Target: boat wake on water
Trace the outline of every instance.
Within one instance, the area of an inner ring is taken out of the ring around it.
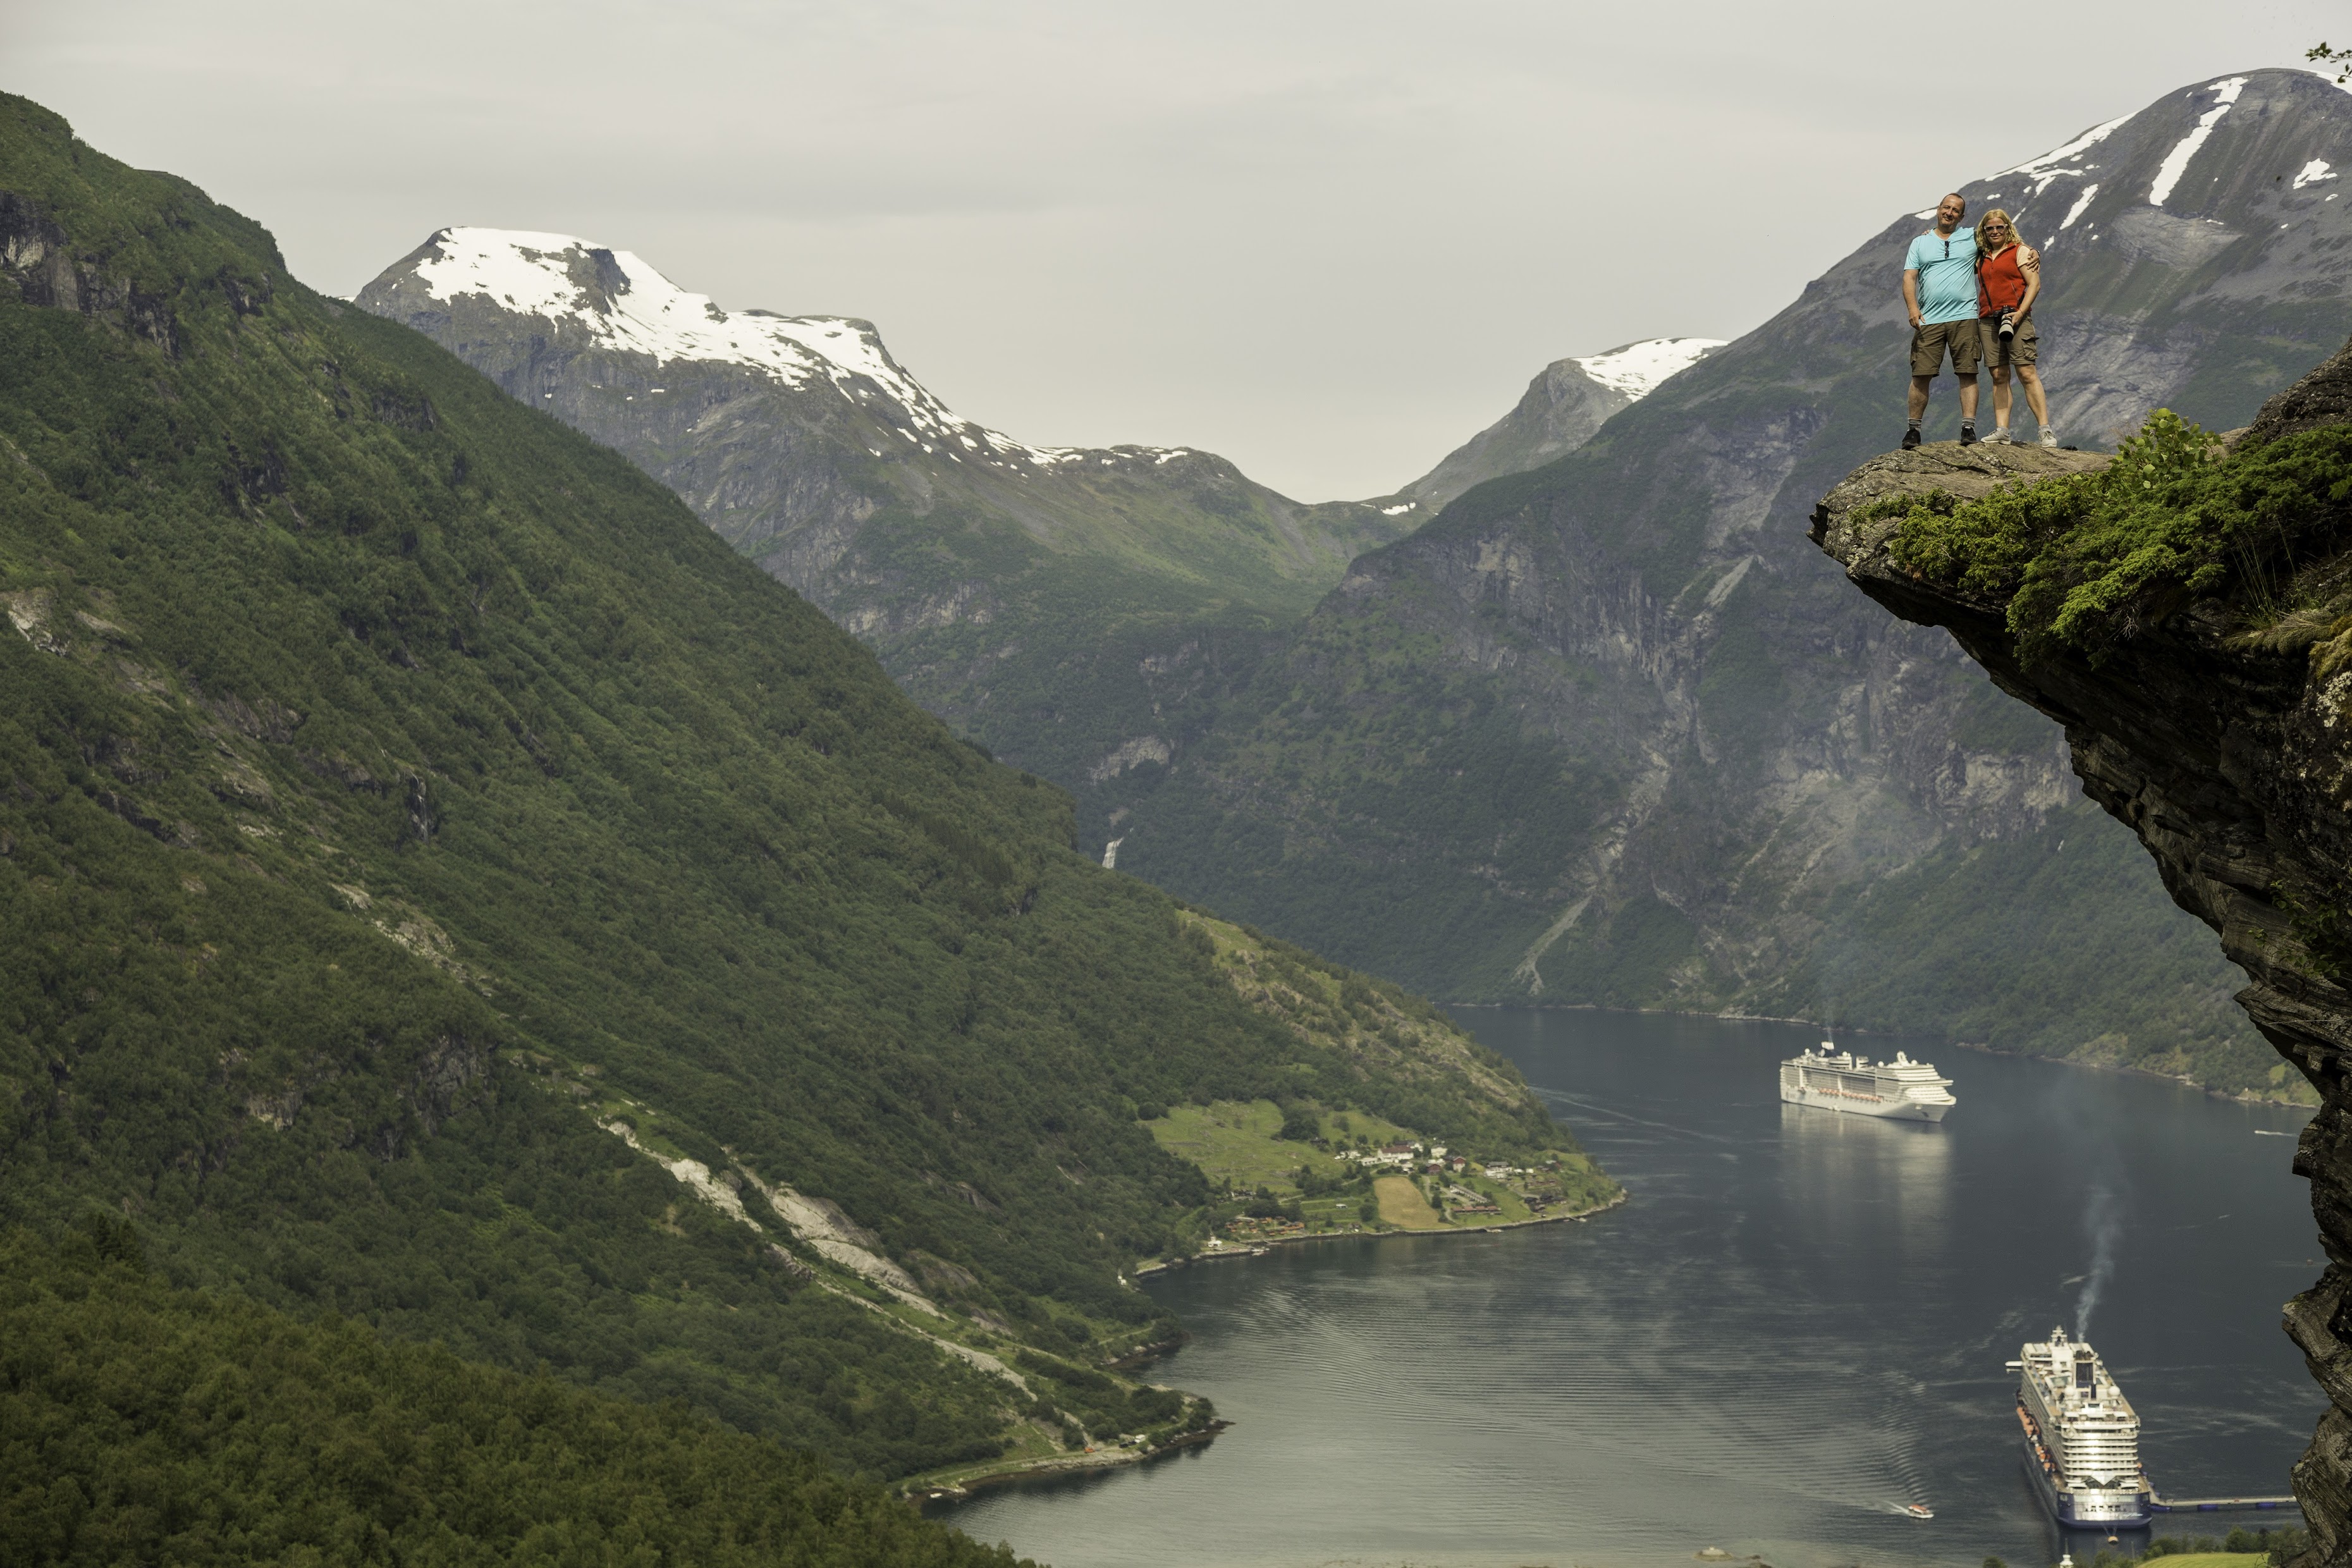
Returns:
[[[1923,1502],[1905,1501],[1899,1499],[1886,1499],[1867,1505],[1869,1511],[1919,1520],[1932,1520],[1935,1516],[1934,1510]]]

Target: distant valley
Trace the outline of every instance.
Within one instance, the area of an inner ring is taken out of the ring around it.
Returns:
[[[1069,787],[1169,757],[1169,741],[1153,733],[1169,676],[1188,690],[1223,687],[1276,633],[1305,616],[1364,551],[1403,537],[1471,484],[1570,449],[1657,382],[1714,345],[1699,339],[1650,342],[1549,366],[1508,418],[1399,493],[1360,502],[1298,503],[1251,480],[1223,458],[1189,448],[1136,446],[1096,449],[1036,446],[986,428],[949,410],[893,359],[870,321],[725,309],[676,285],[635,254],[568,236],[457,227],[438,233],[359,293],[361,307],[425,331],[509,391],[622,452],[685,499],[714,531],[866,642],[911,696],[1008,760]]]
[[[908,693],[1000,754],[1074,791],[1087,852],[1220,910],[1445,997],[1793,1014],[2188,1075],[2231,1091],[2297,1093],[2228,1001],[2239,980],[2069,777],[2056,730],[2001,701],[1940,634],[1905,627],[1839,591],[1798,536],[1811,494],[1892,437],[1903,326],[1892,283],[1909,216],[1817,279],[1786,311],[1733,344],[1668,339],[1549,365],[1510,413],[1391,497],[1307,508],[1272,494],[1208,454],[1142,447],[1093,453],[1030,447],[955,418],[888,358],[866,323],[724,312],[627,255],[562,237],[446,230],[368,287],[360,302],[430,333],[510,391],[609,443],[679,491],[713,528],[866,639]],[[2315,76],[2269,70],[2193,88],[1962,190],[1976,209],[2006,203],[2051,257],[2044,357],[2067,437],[2108,444],[2160,402],[2224,426],[2352,329],[2335,249],[2352,103]]]

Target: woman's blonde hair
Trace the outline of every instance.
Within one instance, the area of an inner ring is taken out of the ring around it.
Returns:
[[[1997,222],[2003,226],[2009,237],[2008,245],[2022,245],[2022,238],[2012,218],[2004,209],[1993,208],[1982,215],[1975,226],[1980,236],[1986,227]],[[1998,250],[1988,251],[1980,242],[1979,254],[1981,258],[1999,254]],[[2009,246],[2003,245],[1999,248],[2006,249]]]

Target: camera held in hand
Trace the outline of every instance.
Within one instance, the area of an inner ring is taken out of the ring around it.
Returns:
[[[2005,346],[2013,337],[2017,328],[2017,313],[2014,310],[2001,312],[1997,328],[1998,335]]]

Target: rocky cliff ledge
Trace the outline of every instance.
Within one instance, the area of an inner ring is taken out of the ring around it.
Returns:
[[[1971,591],[1897,563],[1897,536],[1907,524],[1882,497],[1984,497],[2006,483],[2104,469],[2105,456],[1940,443],[1865,463],[1820,502],[1811,535],[1864,592],[1903,619],[1946,628],[2004,690],[2062,722],[2087,795],[2138,834],[2176,901],[2210,925],[2252,981],[2236,997],[2263,1034],[2323,1095],[2323,1108],[2302,1138],[2294,1168],[2310,1181],[2315,1213],[2330,1263],[2317,1283],[2285,1307],[2285,1325],[2331,1402],[2294,1478],[2314,1532],[2313,1567],[2352,1561],[2352,524],[2343,486],[2282,538],[2294,544],[2268,562],[2242,562],[2218,595],[2159,595],[2098,660],[2066,648],[2029,666],[2018,656],[2005,595]],[[2295,433],[2352,422],[2352,345],[2264,407],[2255,425],[2228,438],[2233,460]]]

